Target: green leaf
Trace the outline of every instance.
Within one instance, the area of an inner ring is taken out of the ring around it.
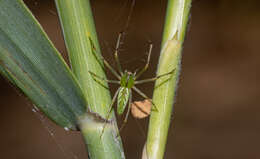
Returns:
[[[75,129],[78,118],[86,112],[86,102],[84,99],[83,94],[76,80],[61,56],[50,41],[39,24],[25,5],[22,0],[0,0],[0,70],[1,74],[3,75],[22,90],[33,102],[39,109],[43,111],[46,115],[60,126]]]

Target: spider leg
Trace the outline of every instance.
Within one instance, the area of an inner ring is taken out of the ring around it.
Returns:
[[[111,67],[113,66],[109,66],[111,65],[102,57],[102,55],[99,57],[97,56],[95,52],[96,50],[96,49],[92,40],[91,39],[90,37],[89,40],[92,47],[93,52],[92,50],[92,52],[95,57],[99,62],[100,60],[103,61],[103,62],[107,68],[111,71],[114,76],[120,80],[120,76],[119,75],[116,71],[116,70]],[[100,62],[98,63],[101,65],[102,65]]]
[[[112,73],[116,78],[120,80],[121,79],[119,75],[116,71],[117,70],[114,70],[104,58],[102,58],[104,63],[106,66]]]
[[[120,84],[120,82],[115,80],[108,80],[102,77],[101,77],[90,71],[89,72],[93,77],[98,79],[102,81],[104,81],[108,83]]]
[[[123,33],[121,31],[118,36],[118,40],[117,41],[114,55],[116,62],[118,68],[121,75],[122,77],[123,73],[122,68],[118,57],[118,53],[120,45],[121,39]]]
[[[159,75],[153,78],[147,79],[136,81],[135,80],[135,84],[143,84],[144,83],[156,81],[156,80],[161,78],[162,77],[166,76],[173,73],[175,70],[174,68],[173,70],[167,73]]]
[[[148,69],[150,61],[151,51],[152,53],[153,44],[150,44],[149,49],[148,57],[147,58],[147,62],[143,69],[136,75],[136,80],[138,78]]]
[[[137,88],[137,87],[134,86],[132,87],[133,89],[134,90],[140,95],[144,98],[149,100],[155,108],[157,112],[158,110],[158,109],[152,100],[145,95],[142,91]]]
[[[109,107],[109,110],[108,111],[105,119],[107,120],[109,117],[112,111],[113,105],[115,103],[117,95],[118,95],[120,88],[118,88],[112,99],[111,103]],[[107,122],[106,122],[103,127],[100,138],[101,138],[104,132],[105,128],[107,124]]]

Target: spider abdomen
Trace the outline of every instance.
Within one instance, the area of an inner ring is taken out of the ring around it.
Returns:
[[[120,115],[123,113],[126,107],[127,103],[129,99],[130,92],[131,90],[129,88],[125,87],[121,87],[118,89],[120,89],[118,94],[117,101],[117,113]]]

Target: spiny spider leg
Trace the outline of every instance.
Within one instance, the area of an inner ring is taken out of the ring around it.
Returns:
[[[144,98],[149,100],[155,108],[157,112],[158,110],[158,109],[152,100],[145,95],[142,91],[137,88],[137,87],[134,86],[132,87],[133,89],[134,90],[140,95]]]
[[[108,111],[105,119],[107,120],[109,118],[111,111],[112,113],[113,104],[115,103],[117,95],[118,95],[120,89],[119,87],[113,97],[113,98],[109,107],[109,111]],[[102,130],[100,138],[101,137],[102,137],[103,134],[107,123],[107,121],[104,125]]]
[[[120,45],[121,39],[123,33],[121,31],[118,36],[118,39],[116,44],[115,53],[114,55],[117,65],[118,68],[121,76],[123,75],[123,73],[121,65],[118,57],[118,53]]]
[[[120,84],[120,82],[115,80],[108,80],[102,77],[101,77],[90,71],[88,72],[93,76],[95,77],[93,78],[96,78],[100,80],[104,81],[108,83]]]
[[[141,84],[149,82],[151,82],[155,81],[160,78],[173,73],[175,70],[174,68],[173,70],[167,73],[160,75],[157,76],[153,78],[147,79],[136,81],[135,80],[135,84]]]
[[[150,44],[149,49],[148,57],[147,58],[147,62],[143,69],[136,75],[136,79],[137,79],[148,69],[150,61],[151,51],[152,53],[153,44]]]
[[[122,123],[120,130],[118,131],[121,132],[121,131],[127,122],[130,110],[132,101],[132,93],[130,89],[129,97],[128,106],[127,113],[123,121],[123,125]]]
[[[121,78],[118,74],[109,64],[102,56],[105,66],[106,64],[106,67],[110,68],[109,69],[116,78],[120,80]]]
[[[116,70],[113,69],[109,64],[102,56],[102,55],[99,57],[97,56],[95,52],[96,50],[96,49],[93,42],[89,36],[90,45],[91,44],[93,52],[92,50],[92,52],[95,57],[98,61],[101,60],[103,61],[105,65],[112,73],[116,78],[120,80],[121,79],[119,75],[116,71]]]

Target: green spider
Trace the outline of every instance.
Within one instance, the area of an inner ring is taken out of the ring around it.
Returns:
[[[133,73],[127,70],[126,69],[123,73],[122,68],[120,62],[119,63],[118,52],[121,38],[123,33],[120,33],[118,37],[118,38],[114,55],[118,69],[118,72],[110,66],[110,65],[102,56],[101,58],[106,66],[118,80],[108,80],[102,77],[101,77],[90,71],[89,72],[94,78],[111,83],[120,85],[120,86],[117,90],[112,99],[112,101],[109,107],[109,110],[107,114],[106,119],[108,119],[112,110],[112,109],[117,97],[117,113],[118,115],[122,115],[126,108],[128,102],[128,107],[127,112],[120,130],[122,129],[127,121],[129,114],[131,106],[132,100],[132,89],[144,98],[150,100],[153,105],[157,111],[159,111],[158,110],[152,100],[147,97],[144,93],[135,86],[136,85],[155,81],[160,78],[167,75],[171,74],[175,71],[173,70],[169,72],[152,78],[141,80],[137,80],[148,68],[150,61],[150,56],[152,51],[153,45],[151,44],[150,43],[148,56],[147,58],[147,62],[143,69],[141,71]],[[95,50],[93,43],[91,41],[91,44],[94,50]],[[104,132],[104,127],[103,130]]]

